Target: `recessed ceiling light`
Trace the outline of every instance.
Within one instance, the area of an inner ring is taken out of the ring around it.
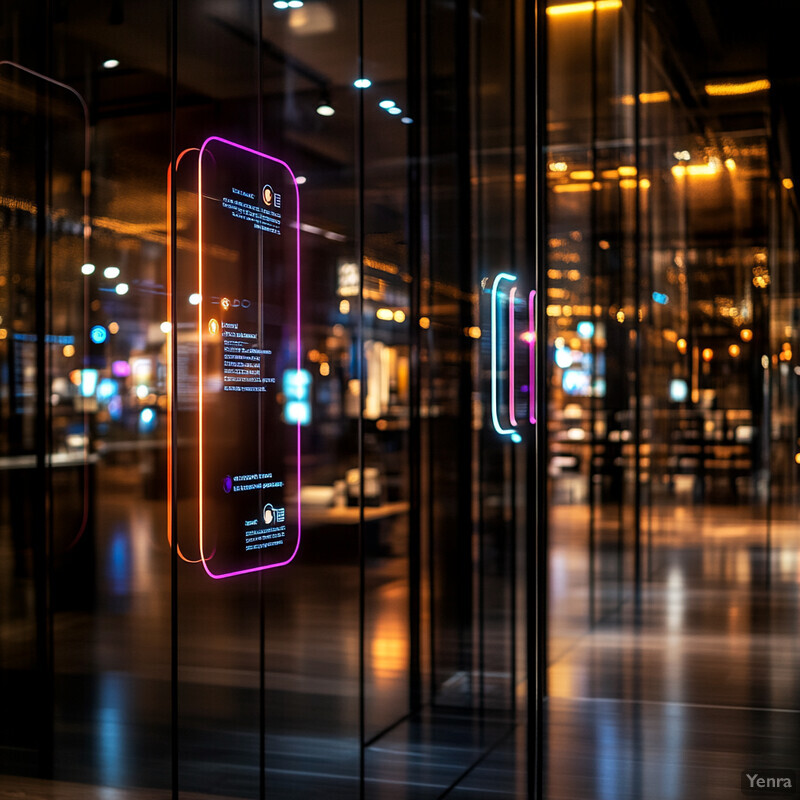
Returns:
[[[90,263],[84,263],[81,268],[81,272],[85,275],[92,275],[95,271],[95,265]]]
[[[322,102],[316,109],[317,113],[322,116],[327,117],[334,116],[335,112],[334,108],[326,102]]]
[[[119,295],[124,295],[128,293],[129,287],[127,283],[119,283],[115,288],[116,293]]]
[[[119,66],[120,62],[116,59],[112,58],[104,61],[102,65],[105,69],[114,69]]]
[[[379,102],[379,107],[387,110],[396,106],[395,101],[389,99],[385,99]]]
[[[402,114],[402,109],[396,106],[387,109],[388,113],[392,115],[397,115]]]
[[[289,7],[289,3],[285,0],[274,0],[273,5],[276,9],[283,10],[287,9]]]
[[[368,88],[372,85],[372,81],[367,78],[360,78],[355,80],[353,84],[355,88],[364,89]]]
[[[303,0],[288,0],[288,4],[289,8],[291,8],[295,9],[303,7],[304,3]]]
[[[113,279],[119,276],[120,272],[119,268],[115,266],[110,266],[105,268],[103,273],[105,278],[109,279]]]
[[[300,175],[296,177],[296,182],[298,185],[302,185],[306,183],[307,179],[306,176]]]
[[[411,117],[405,116],[401,118],[401,122],[408,125],[413,123],[413,119]]]

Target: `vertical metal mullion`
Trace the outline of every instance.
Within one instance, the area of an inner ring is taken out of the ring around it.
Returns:
[[[410,711],[417,711],[422,705],[421,643],[421,458],[421,432],[420,417],[421,383],[420,347],[421,331],[418,321],[420,317],[421,261],[421,59],[421,15],[420,0],[407,0],[407,93],[410,116],[414,121],[408,128],[407,146],[408,152],[407,190],[408,194],[407,218],[409,271],[411,276],[410,295],[410,381],[409,480],[409,656],[409,699]]]
[[[364,147],[365,141],[364,92],[357,92],[357,111],[356,163],[357,179],[357,256],[359,267],[359,303],[357,368],[360,391],[359,404],[358,439],[359,489],[358,557],[359,561],[359,740],[360,747],[359,766],[359,795],[362,800],[366,797],[366,677],[365,673],[366,619],[366,576],[364,478],[365,458],[364,434],[365,389],[364,384],[364,264],[365,238],[365,166]],[[357,0],[357,73],[359,78],[364,77],[364,0]]]
[[[466,267],[460,271],[459,329],[463,331],[471,325],[472,306],[463,298],[471,292],[472,242],[470,78],[471,17],[469,0],[458,0],[455,6],[455,66],[456,100],[455,113],[455,153],[457,169],[457,188],[456,211],[457,226],[456,241],[457,263]],[[458,340],[460,354],[458,424],[459,437],[457,462],[460,471],[457,490],[458,500],[458,529],[472,532],[472,500],[471,471],[472,467],[471,394],[472,390],[471,375],[462,366],[468,362],[472,342],[462,335]],[[460,607],[465,613],[459,621],[459,657],[461,668],[469,670],[469,684],[471,694],[473,689],[473,650],[471,614],[474,601],[469,597]],[[471,547],[466,553],[461,552],[457,569],[465,577],[472,572]],[[464,584],[471,587],[471,581]],[[464,471],[468,477],[464,481]]]
[[[429,656],[430,679],[429,684],[430,702],[435,705],[437,680],[436,635],[435,559],[435,550],[433,492],[428,492],[426,499],[428,578]],[[427,153],[432,152],[431,141],[433,130],[433,112],[436,108],[434,92],[429,89],[433,74],[432,65],[432,11],[431,7],[433,0],[420,0],[424,4],[426,37],[424,43],[425,77],[429,85],[426,94]],[[428,242],[430,253],[434,206],[433,167],[429,166],[427,172],[426,190],[428,215]],[[433,479],[433,447],[429,412],[425,425],[425,456],[427,471],[431,484]],[[429,407],[433,392],[433,383],[431,377],[431,347],[432,333],[430,329],[424,337],[424,345],[426,353],[428,388],[428,403]],[[428,289],[425,304],[430,308],[431,287],[430,274],[430,259],[427,260]]]
[[[588,581],[589,589],[588,606],[589,628],[594,626],[596,615],[595,595],[596,591],[596,517],[598,512],[595,494],[595,463],[596,451],[595,436],[598,399],[593,391],[597,381],[597,330],[591,339],[592,364],[590,398],[590,424],[589,503]],[[598,139],[598,16],[596,6],[592,12],[591,41],[591,158],[590,168],[597,181],[598,167],[597,143]],[[589,269],[591,314],[595,319],[595,307],[597,303],[598,253],[598,220],[597,193],[592,190],[590,198],[590,246]]]
[[[36,340],[35,347],[36,380],[35,423],[34,443],[36,486],[33,493],[36,498],[32,515],[32,535],[33,539],[36,631],[36,656],[40,690],[39,700],[40,716],[39,777],[52,779],[54,762],[54,692],[52,580],[52,532],[49,509],[51,498],[48,486],[50,477],[47,459],[49,394],[47,387],[46,335],[47,331],[47,293],[49,234],[48,214],[50,198],[47,184],[52,168],[52,142],[48,113],[50,109],[50,88],[46,86],[37,103],[35,127],[35,187],[36,201],[34,277],[35,287],[34,299]],[[52,30],[49,3],[45,3],[45,41],[49,42]],[[52,48],[47,46],[42,58],[45,73],[49,73]]]
[[[543,772],[544,700],[546,695],[547,535],[548,514],[546,461],[547,457],[547,318],[545,314],[545,271],[544,242],[546,227],[546,189],[543,178],[545,156],[547,95],[546,90],[546,0],[525,3],[525,51],[530,59],[526,69],[525,101],[526,179],[526,256],[529,274],[534,276],[538,301],[535,312],[536,328],[535,356],[538,369],[536,374],[537,420],[535,428],[535,447],[527,448],[527,464],[528,496],[536,499],[527,505],[526,568],[526,584],[528,703],[527,755],[528,771],[528,797],[537,800],[544,798]]]
[[[267,617],[264,572],[259,570],[257,580],[259,603],[259,794],[260,800],[266,800],[266,746],[267,724],[266,693],[266,621]],[[257,71],[256,82],[257,89],[256,106],[257,149],[263,153],[263,66],[262,43],[263,0],[257,0],[256,5],[257,18],[255,22],[256,66]],[[260,301],[264,296],[264,234],[260,232],[258,236],[258,262],[259,266],[258,287]],[[259,334],[264,331],[263,300],[259,305]],[[262,413],[259,413],[259,441],[264,441]],[[259,173],[261,173],[263,159],[259,159]],[[263,183],[259,174],[259,186]],[[295,346],[300,347],[299,338]],[[299,319],[296,325],[299,329],[300,323]],[[259,465],[262,459],[259,452]]]
[[[171,405],[172,422],[171,427],[171,440],[167,445],[172,448],[172,466],[171,485],[167,488],[172,494],[170,525],[173,533],[170,554],[170,579],[171,583],[170,606],[171,648],[171,792],[173,800],[178,800],[180,783],[179,746],[179,709],[178,632],[179,608],[178,581],[178,503],[178,431],[177,427],[178,401],[178,361],[177,246],[177,224],[172,224],[170,232],[171,240],[168,244],[172,252],[170,281],[172,293],[169,299],[173,324],[170,333],[172,340],[171,382],[173,395]],[[167,70],[170,80],[170,163],[173,177],[176,173],[177,155],[177,98],[178,0],[172,0],[167,15],[169,46]],[[175,223],[177,219],[177,184],[173,179],[169,199],[171,220]]]
[[[474,64],[475,72],[475,90],[473,123],[475,127],[475,173],[477,180],[474,209],[470,201],[470,218],[474,217],[476,231],[475,258],[478,265],[485,264],[484,240],[481,210],[484,206],[482,138],[480,83],[482,67],[480,26],[476,35]],[[482,500],[483,492],[479,490],[477,499],[478,519],[472,522],[471,530],[475,531],[477,525],[478,549],[477,580],[477,637],[478,702],[480,711],[484,712],[485,700],[485,674],[486,668],[485,643],[486,549],[486,535]],[[484,438],[480,430],[477,439],[478,455],[477,464],[470,467],[470,484],[475,474],[479,487],[483,488],[485,477],[483,453]],[[482,13],[481,0],[475,0],[478,14]],[[472,367],[473,360],[470,353],[469,363]]]
[[[641,74],[643,17],[644,7],[643,0],[636,0],[634,12],[634,161],[636,172],[634,235],[634,322],[635,340],[634,355],[635,371],[634,384],[635,404],[634,427],[634,528],[635,532],[634,553],[634,609],[636,622],[641,622],[641,609],[642,575],[641,517],[642,505],[641,490],[642,378],[642,315],[643,311],[641,249],[642,242],[641,227],[641,105],[642,78]]]
[[[515,32],[516,6],[514,0],[509,0],[508,6],[509,68],[509,124],[510,134],[509,148],[510,154],[508,167],[509,171],[510,221],[509,233],[510,243],[510,265],[512,274],[517,274],[517,212],[515,175],[516,171],[516,121],[517,85],[516,63],[517,53]],[[516,721],[517,701],[516,685],[517,679],[517,594],[518,590],[517,571],[517,528],[518,524],[517,511],[517,468],[518,453],[515,447],[512,458],[513,471],[512,476],[513,497],[511,531],[509,546],[510,620],[510,645],[509,649],[510,669],[509,685],[510,695],[509,699],[512,716]],[[532,387],[529,387],[529,404],[533,401]]]

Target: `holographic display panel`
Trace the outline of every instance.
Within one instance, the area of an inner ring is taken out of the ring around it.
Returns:
[[[205,571],[215,579],[286,565],[296,556],[300,541],[300,431],[298,423],[285,417],[281,381],[285,371],[299,369],[299,250],[298,189],[290,168],[283,161],[218,137],[210,137],[200,148],[198,167],[198,379],[199,549]]]

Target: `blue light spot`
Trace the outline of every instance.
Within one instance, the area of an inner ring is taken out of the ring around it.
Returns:
[[[90,334],[90,338],[93,343],[97,344],[101,344],[105,342],[107,338],[107,331],[105,327],[101,325],[96,325],[91,328]]]
[[[594,334],[595,327],[593,322],[584,320],[578,323],[577,328],[578,336],[583,339],[591,339]]]
[[[141,410],[139,417],[139,430],[144,433],[152,431],[155,426],[156,419],[156,415],[152,408],[147,407]]]
[[[653,292],[652,297],[653,301],[661,305],[665,305],[669,302],[669,298],[666,294],[658,292]]]

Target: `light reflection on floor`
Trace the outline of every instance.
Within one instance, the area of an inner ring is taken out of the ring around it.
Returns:
[[[660,508],[652,538],[652,577],[643,587],[641,621],[635,617],[629,530],[623,536],[625,551],[620,559],[613,509],[599,509],[594,608],[597,614],[595,626],[589,627],[590,591],[588,576],[587,507],[563,506],[553,509],[550,600],[552,649],[549,671],[547,800],[610,798],[626,800],[709,800],[739,796],[741,771],[750,768],[800,768],[800,680],[798,547],[800,528],[783,508],[775,511],[769,558],[763,510],[740,506]]]

